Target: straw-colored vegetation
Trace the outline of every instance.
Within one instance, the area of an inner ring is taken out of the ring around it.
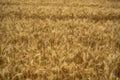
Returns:
[[[61,0],[0,0],[0,80],[120,80],[120,4],[119,0]]]

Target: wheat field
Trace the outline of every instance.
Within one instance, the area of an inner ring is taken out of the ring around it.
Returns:
[[[120,1],[118,0],[60,0],[0,0],[0,80],[120,80]]]

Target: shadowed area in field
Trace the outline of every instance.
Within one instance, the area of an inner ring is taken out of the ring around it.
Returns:
[[[91,14],[87,13],[89,14],[76,15],[72,14],[70,15],[66,15],[54,14],[56,15],[52,14],[45,15],[41,14],[43,15],[39,14],[28,14],[20,12],[8,12],[10,13],[5,13],[0,15],[0,18],[3,19],[7,17],[15,18],[22,19],[22,18],[29,19],[39,19],[43,20],[47,19],[56,20],[62,20],[77,19],[89,19],[97,21],[104,20],[120,20],[120,14],[112,13],[106,15],[102,15],[101,13],[101,15],[97,14],[93,15],[95,14]]]

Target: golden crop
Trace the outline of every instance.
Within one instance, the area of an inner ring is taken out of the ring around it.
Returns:
[[[120,80],[120,2],[117,0],[99,0],[93,1],[95,0],[90,0],[86,1],[82,0],[25,0],[20,1],[16,0],[1,0],[0,3],[0,80]]]

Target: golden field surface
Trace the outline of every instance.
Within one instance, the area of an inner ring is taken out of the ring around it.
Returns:
[[[120,1],[118,0],[60,0],[0,0],[0,80],[120,80]]]

